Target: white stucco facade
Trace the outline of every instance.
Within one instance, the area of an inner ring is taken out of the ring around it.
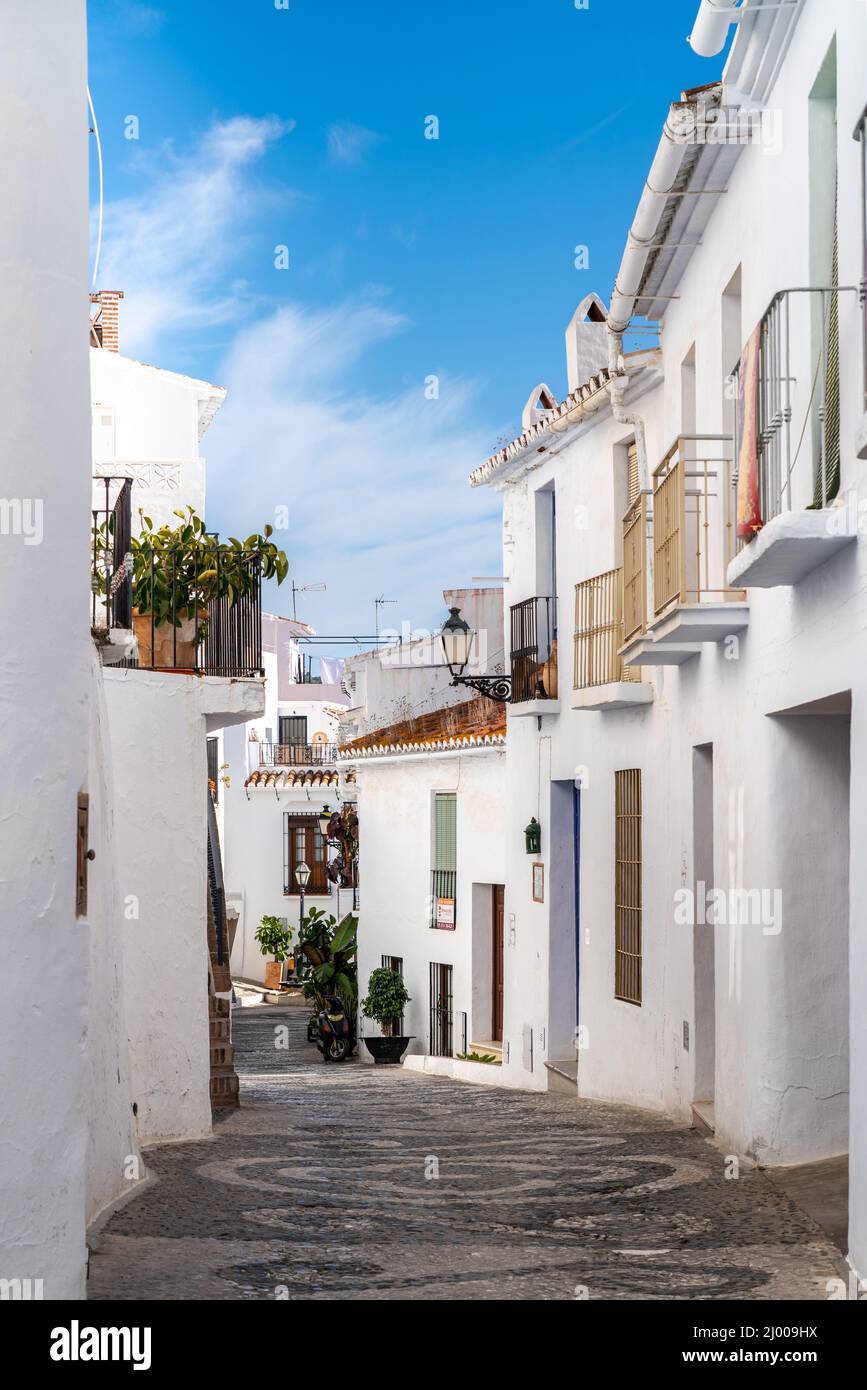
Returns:
[[[867,486],[859,450],[863,429],[863,328],[857,294],[839,293],[840,489],[826,518],[803,512],[813,493],[814,427],[792,468],[790,533],[843,534],[849,542],[781,586],[749,587],[718,621],[717,641],[700,640],[678,665],[645,638],[641,685],[582,685],[573,652],[575,585],[623,566],[628,447],[643,436],[648,466],[640,485],[651,494],[651,474],[679,435],[703,436],[689,447],[695,490],[704,487],[702,457],[722,459],[733,416],[725,381],[749,336],[778,291],[831,283],[822,171],[836,151],[839,286],[857,286],[862,273],[861,147],[851,136],[866,100],[867,17],[860,5],[807,0],[799,9],[775,83],[754,99],[771,113],[778,140],[746,144],[725,168],[725,192],[702,217],[700,244],[679,274],[649,271],[642,303],[653,308],[652,284],[665,290],[658,356],[626,359],[629,384],[615,420],[616,392],[602,382],[598,405],[549,424],[484,466],[474,480],[503,489],[506,605],[546,593],[541,576],[554,574],[558,601],[559,698],[527,709],[509,708],[506,841],[514,847],[528,815],[528,789],[539,786],[544,876],[560,891],[535,904],[523,862],[509,857],[505,916],[515,924],[516,952],[507,975],[506,1026],[514,1065],[517,1040],[528,1026],[549,1062],[565,1055],[577,1028],[578,1094],[664,1110],[689,1120],[695,1104],[709,1108],[722,1149],[777,1166],[850,1153],[850,1261],[867,1269],[867,1030],[858,1004],[867,974],[864,871],[853,831],[863,820],[867,767],[865,666],[860,640],[867,621],[867,572],[862,523]],[[636,769],[641,777],[641,1003],[615,998],[615,773]],[[791,307],[795,440],[810,402],[815,319],[799,301]],[[724,588],[725,467],[720,462],[708,536],[715,587]],[[748,78],[773,67],[754,58],[734,50],[722,102],[749,101]],[[683,910],[685,891],[698,897],[700,884],[726,893],[715,926]]]
[[[84,1286],[86,1032],[89,965],[88,925],[75,918],[76,800],[87,785],[90,666],[87,576],[79,586],[68,582],[87,553],[89,532],[89,429],[85,293],[88,251],[85,0],[51,0],[45,6],[2,5],[4,41],[0,53],[0,144],[4,174],[4,214],[0,224],[0,320],[7,351],[0,381],[4,511],[0,550],[0,625],[5,635],[0,656],[2,870],[0,884],[3,959],[0,1041],[5,1079],[0,1100],[0,1273],[7,1278],[44,1279],[47,1297],[80,1297]],[[43,511],[41,542],[28,538],[15,516],[25,499]],[[63,679],[45,681],[46,650]]]
[[[333,811],[356,796],[354,787],[336,761],[338,722],[348,700],[341,686],[301,682],[298,636],[312,631],[302,623],[266,615],[263,621],[263,653],[266,699],[260,716],[224,733],[217,754],[221,770],[218,791],[227,903],[239,915],[230,962],[233,978],[262,984],[269,958],[263,956],[255,935],[264,914],[284,918],[298,936],[302,900],[287,855],[287,837],[291,827],[329,807]],[[353,888],[316,884],[312,881],[305,895],[305,912],[312,906],[340,916],[352,908]]]
[[[132,513],[134,530],[139,528],[139,508],[150,517],[156,527],[178,524],[173,511],[191,506],[201,516],[205,516],[206,462],[200,451],[200,442],[226,396],[226,389],[130,358],[107,348],[90,348],[92,417],[92,447],[95,479],[106,477],[132,477]],[[94,508],[105,508],[105,485],[93,482]],[[112,503],[118,488],[111,489]]]

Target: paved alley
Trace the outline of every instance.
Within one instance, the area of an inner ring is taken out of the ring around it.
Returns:
[[[244,1009],[234,1017],[243,1108],[219,1119],[208,1141],[162,1146],[146,1154],[152,1181],[106,1225],[91,1256],[89,1297],[96,1300],[371,1299],[826,1299],[826,1281],[840,1273],[840,1256],[815,1225],[757,1171],[726,1180],[722,1155],[695,1132],[642,1112],[476,1086],[355,1063],[326,1067],[305,1036],[306,1010]],[[276,1028],[289,1028],[289,1049],[275,1047]]]

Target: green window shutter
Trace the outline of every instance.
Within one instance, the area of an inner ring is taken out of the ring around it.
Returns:
[[[434,868],[438,870],[454,871],[456,867],[456,796],[452,794],[436,794],[434,808],[435,843],[434,850]]]

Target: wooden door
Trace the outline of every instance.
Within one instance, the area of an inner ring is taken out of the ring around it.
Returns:
[[[503,1041],[504,948],[504,885],[494,885],[492,895],[492,1018],[491,1041],[498,1042]]]

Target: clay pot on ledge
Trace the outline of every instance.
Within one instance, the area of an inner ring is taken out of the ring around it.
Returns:
[[[166,670],[196,670],[196,621],[194,615],[185,610],[179,616],[180,620],[178,628],[169,622],[152,627],[152,615],[133,608],[133,625],[138,647],[139,667]],[[207,616],[206,612],[199,611],[199,635],[201,639],[202,625]]]

